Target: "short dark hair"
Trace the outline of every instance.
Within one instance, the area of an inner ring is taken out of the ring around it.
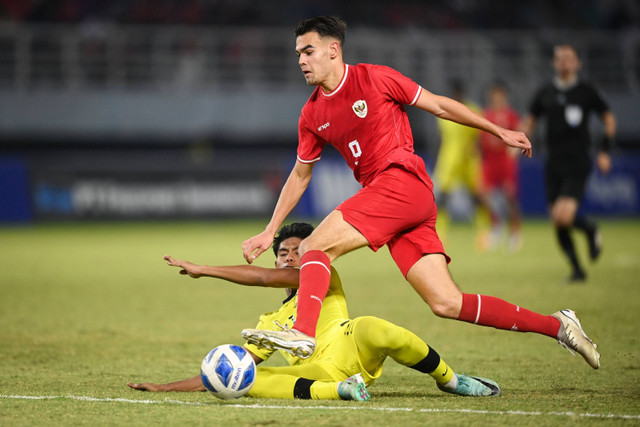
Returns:
[[[310,32],[317,32],[320,37],[332,37],[337,39],[342,47],[344,47],[346,31],[346,23],[341,18],[334,16],[318,16],[320,17],[306,18],[299,21],[295,29],[295,36],[297,37]]]
[[[313,232],[314,228],[311,224],[305,223],[291,223],[293,224],[286,225],[280,228],[278,232],[274,238],[273,245],[273,251],[277,258],[278,252],[281,242],[289,238],[296,237],[301,239],[305,239],[307,237]]]
[[[580,58],[580,54],[575,46],[569,43],[558,43],[553,46],[553,54],[555,57],[556,50],[561,49],[568,49],[573,51],[575,55],[578,59]]]

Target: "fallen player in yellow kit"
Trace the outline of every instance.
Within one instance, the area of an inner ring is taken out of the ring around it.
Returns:
[[[247,395],[260,398],[369,400],[370,395],[367,389],[382,373],[384,360],[388,357],[405,366],[430,375],[442,391],[463,396],[494,396],[500,394],[500,388],[493,380],[457,374],[441,359],[438,353],[417,336],[406,329],[379,318],[366,316],[349,319],[347,305],[340,278],[336,270],[332,266],[330,288],[322,307],[317,329],[318,347],[311,358],[301,359],[281,350],[290,367],[258,367],[255,383]],[[276,256],[275,269],[247,265],[218,267],[199,265],[165,256],[169,265],[181,268],[180,273],[194,278],[205,277],[219,278],[242,285],[281,288],[287,289],[287,298],[278,310],[262,314],[257,328],[274,330],[291,327],[295,320],[300,259],[298,252],[300,241],[309,235],[314,228],[309,224],[295,223],[281,228],[275,238],[273,246]],[[206,391],[198,375],[191,378],[166,384],[144,383],[128,383],[131,388],[146,391]],[[269,358],[274,351],[258,347],[249,341],[244,347],[258,364]]]

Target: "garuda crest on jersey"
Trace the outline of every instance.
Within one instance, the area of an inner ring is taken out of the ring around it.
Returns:
[[[356,115],[361,118],[365,118],[368,112],[367,104],[365,100],[357,100],[352,106],[352,108]]]

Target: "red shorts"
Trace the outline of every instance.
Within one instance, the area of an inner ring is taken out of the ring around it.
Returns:
[[[484,191],[503,190],[509,197],[516,197],[518,192],[518,164],[516,159],[509,157],[505,157],[489,161],[483,161],[482,168],[482,183]]]
[[[345,221],[359,230],[369,243],[371,248],[376,251],[385,244],[389,247],[392,256],[404,276],[413,265],[425,254],[442,253],[450,263],[450,258],[445,253],[435,228],[437,212],[433,191],[417,176],[399,167],[392,166],[380,174],[368,185],[336,208],[341,211]]]

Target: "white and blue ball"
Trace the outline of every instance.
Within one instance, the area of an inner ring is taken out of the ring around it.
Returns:
[[[233,399],[241,397],[249,391],[255,381],[256,373],[256,365],[251,355],[243,348],[239,346],[228,344],[224,344],[217,347],[210,351],[203,360],[201,367],[201,378],[205,388],[219,398],[224,399]]]

